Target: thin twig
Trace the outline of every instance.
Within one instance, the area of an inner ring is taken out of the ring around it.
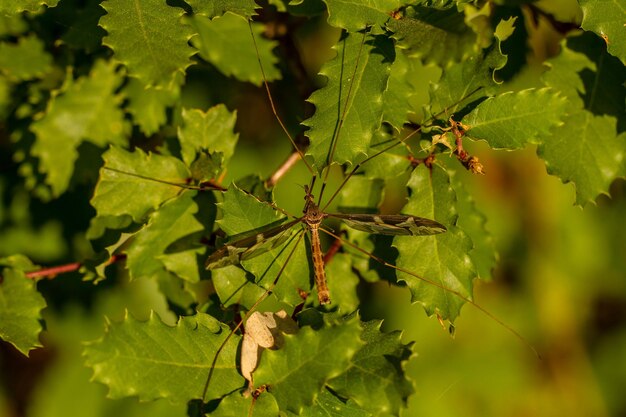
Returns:
[[[267,181],[266,179],[265,185],[267,188],[271,188],[275,186],[278,182],[295,164],[301,158],[300,153],[296,151],[289,155],[289,157],[279,167],[271,176]]]
[[[35,271],[28,272],[25,274],[26,278],[33,279],[43,278],[52,279],[60,274],[72,272],[79,270],[84,264],[77,262],[45,268],[40,269]],[[116,254],[109,259],[106,264],[107,265],[126,259],[126,254]]]

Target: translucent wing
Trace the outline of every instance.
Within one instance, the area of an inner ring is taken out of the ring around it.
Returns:
[[[400,214],[396,215],[358,214],[329,214],[329,216],[343,220],[348,226],[354,229],[374,234],[393,235],[407,235],[418,236],[442,233],[447,230],[445,226],[433,220],[410,215],[404,215]]]
[[[208,257],[205,263],[206,269],[215,269],[238,264],[245,260],[258,256],[279,246],[287,240],[293,233],[292,227],[302,220],[297,219],[281,225],[263,232],[259,232],[238,240],[226,244],[217,250]]]

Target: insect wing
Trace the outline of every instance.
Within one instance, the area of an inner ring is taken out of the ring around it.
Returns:
[[[275,248],[281,245],[290,237],[293,232],[292,227],[300,221],[300,218],[276,227],[265,232],[260,232],[244,238],[224,245],[208,257],[205,266],[208,269],[215,269],[238,264],[245,260],[258,256]]]
[[[373,234],[419,236],[443,233],[447,230],[445,226],[433,220],[410,215],[386,215],[364,214],[329,214],[329,216],[343,220],[351,228]]]

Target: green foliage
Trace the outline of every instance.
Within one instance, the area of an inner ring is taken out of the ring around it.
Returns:
[[[476,183],[488,182],[499,151],[533,151],[532,160],[562,181],[575,184],[575,203],[584,206],[610,191],[611,183],[626,176],[623,11],[614,2],[582,1],[582,33],[567,33],[543,49],[556,52],[533,69],[525,46],[541,43],[522,18],[531,13],[553,16],[535,4],[520,7],[511,2],[420,1],[271,1],[262,13],[255,1],[35,0],[0,4],[0,230],[0,304],[0,337],[25,355],[39,347],[59,349],[60,355],[36,389],[30,415],[60,415],[72,398],[59,387],[67,386],[92,415],[128,415],[377,416],[402,415],[416,389],[408,365],[429,341],[390,330],[389,309],[408,309],[412,303],[453,326],[478,279],[489,280],[498,265],[500,237],[486,230],[507,212],[483,213],[485,195],[476,192]],[[301,215],[314,202],[325,212],[409,214],[436,220],[446,227],[446,233],[429,236],[375,236],[343,228],[335,217],[326,219],[320,229],[332,304],[318,305],[310,232]],[[261,351],[251,385],[240,375],[242,326],[251,310],[276,312],[282,308],[298,322],[298,333],[278,336],[274,348]],[[307,162],[287,163],[289,142],[282,129],[290,132]],[[36,263],[63,264],[74,276],[46,269],[34,279]],[[398,291],[405,298],[385,299],[385,291]],[[314,197],[304,205],[305,183]],[[264,80],[274,100],[268,106]],[[271,113],[275,105],[282,130]],[[534,177],[520,179],[534,188]],[[428,377],[418,375],[420,387]]]
[[[4,340],[9,342],[26,355],[34,348],[42,346],[38,336],[42,328],[39,322],[41,311],[46,305],[44,298],[37,292],[33,281],[26,278],[24,271],[33,268],[32,262],[25,258],[18,255],[0,260],[2,281],[0,283],[0,337]]]
[[[213,353],[228,335],[228,328],[220,326],[216,320],[209,316],[199,313],[193,317],[182,317],[175,327],[169,327],[153,314],[147,322],[140,322],[127,315],[121,323],[109,323],[103,338],[88,345],[84,352],[86,364],[94,370],[93,378],[109,386],[109,396],[114,399],[129,396],[137,396],[143,401],[165,398],[176,404],[185,404],[189,399],[202,398],[204,382],[212,366]],[[240,386],[242,378],[237,372],[234,365],[237,348],[238,336],[229,340],[214,367],[213,380],[209,387],[206,395],[207,399],[219,398]]]

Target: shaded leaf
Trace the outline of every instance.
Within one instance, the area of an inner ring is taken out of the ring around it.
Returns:
[[[285,345],[281,349],[274,351],[265,351],[262,356],[260,364],[254,375],[257,386],[268,384],[271,388],[271,392],[274,396],[281,410],[287,410],[297,413],[305,406],[313,403],[326,381],[342,373],[348,368],[350,360],[362,344],[360,337],[361,329],[358,319],[355,319],[326,327],[316,331],[309,327],[304,327],[295,335],[285,335]]]
[[[132,2],[125,0],[108,0],[101,5],[108,13],[100,19],[100,25],[109,33],[102,42],[114,51],[114,58],[126,65],[130,74],[137,77],[146,85],[169,86],[179,76],[184,74],[185,70],[191,63],[190,58],[194,50],[188,46],[188,41],[192,34],[191,28],[181,23],[182,9],[168,6],[165,2],[146,0],[136,0]]]
[[[432,171],[422,165],[413,171],[408,183],[410,198],[402,212],[434,219],[445,225],[449,230],[445,233],[432,236],[410,237],[399,236],[394,238],[393,246],[398,249],[399,255],[395,265],[415,274],[415,276],[398,270],[398,280],[406,282],[411,292],[412,300],[423,305],[428,315],[439,314],[442,318],[452,321],[457,317],[464,301],[458,295],[432,284],[433,283],[461,294],[467,298],[471,298],[472,282],[476,275],[475,268],[468,254],[472,247],[471,241],[463,231],[455,226],[457,220],[456,207],[456,195],[451,187],[448,175],[440,166],[433,165]]]
[[[304,408],[298,416],[302,417],[368,417],[373,416],[373,414],[361,408],[351,400],[345,402],[339,399],[328,390],[325,388],[315,400],[313,405]],[[296,415],[288,411],[287,416],[294,416]]]
[[[626,66],[626,33],[624,33],[624,25],[626,21],[626,8],[623,3],[616,0],[581,0],[580,3],[583,13],[583,19],[581,25],[585,30],[591,30],[604,39],[607,44],[609,53],[618,57]]]
[[[81,77],[75,82],[69,82],[69,86],[51,99],[42,118],[34,122],[30,127],[36,136],[36,141],[32,148],[32,153],[40,159],[40,171],[46,175],[46,183],[50,185],[54,195],[59,195],[66,190],[74,169],[74,163],[78,156],[77,148],[84,140],[101,147],[111,144],[121,145],[125,143],[129,127],[119,106],[123,98],[114,93],[122,81],[121,76],[116,72],[113,64],[98,60],[87,77]]]
[[[234,151],[238,138],[238,134],[233,132],[234,127],[236,120],[236,112],[229,112],[225,105],[221,104],[211,108],[205,112],[198,109],[187,109],[183,108],[182,112],[183,124],[178,130],[178,134],[181,146],[181,153],[184,161],[189,166],[194,162],[198,153],[203,150],[207,150],[211,153],[217,152],[221,152],[224,158],[223,163],[226,164],[232,155]]]
[[[33,35],[19,38],[17,44],[6,42],[0,43],[0,73],[12,81],[22,81],[40,77],[51,69],[52,59],[51,55],[44,50],[44,44],[40,39]]]
[[[488,89],[495,86],[494,75],[495,70],[502,68],[506,63],[507,58],[500,51],[499,44],[497,43],[490,47],[471,56],[460,63],[448,66],[444,70],[441,80],[433,85],[431,93],[431,114],[437,114],[444,111],[450,115],[476,100],[487,95]]]
[[[275,65],[277,60],[272,51],[277,45],[277,41],[271,41],[263,37],[263,25],[256,23],[251,24],[254,35],[254,40],[251,35],[248,22],[241,16],[228,12],[222,16],[211,19],[201,16],[195,16],[190,20],[198,34],[191,39],[192,45],[199,50],[199,55],[205,60],[213,64],[225,75],[234,77],[239,80],[259,85],[263,84],[263,77],[257,59],[261,59],[266,80],[271,81],[278,79],[282,76]],[[254,45],[255,40],[258,50],[258,55]]]
[[[323,0],[327,4],[328,14],[328,23],[333,26],[345,29],[351,32],[361,30],[368,26],[374,25],[383,26],[386,21],[390,19],[390,13],[400,7],[400,2],[397,0],[373,0],[365,2],[359,2],[343,0]]]
[[[175,272],[180,278],[193,282],[200,281],[197,258],[205,251],[205,247],[200,245],[199,232],[203,231],[204,227],[195,217],[198,212],[198,206],[193,199],[195,192],[185,192],[178,198],[164,203],[159,210],[151,213],[147,226],[137,233],[126,251],[127,255],[127,265],[131,278],[151,277],[166,265],[171,272]],[[168,248],[185,237],[190,237],[194,235],[198,237],[191,240],[184,250],[171,252]]]
[[[387,27],[394,33],[393,37],[397,40],[400,47],[408,49],[409,53],[422,58],[426,61],[443,65],[451,61],[460,61],[473,53],[475,49],[476,35],[465,23],[465,17],[463,13],[458,11],[456,7],[445,9],[418,6],[407,8],[404,18],[388,20]]]
[[[32,12],[36,12],[42,9],[42,6],[45,5],[49,7],[53,7],[58,4],[59,0],[3,0],[0,4],[0,12],[6,15],[10,15],[20,13],[24,11]]]
[[[129,81],[124,90],[125,95],[128,99],[126,110],[133,115],[133,121],[147,137],[157,132],[161,126],[167,122],[167,116],[166,111],[168,107],[172,107],[179,98],[180,92],[177,86],[171,89],[159,88],[152,86],[146,86],[143,82],[136,78],[130,76]]]
[[[42,330],[41,319],[41,310],[46,307],[46,302],[42,296],[37,290],[34,280],[26,278],[24,270],[33,269],[34,265],[29,260],[22,256],[12,256],[0,260],[0,310],[0,338],[16,347],[21,352],[26,355],[34,348],[42,346],[39,340],[39,334]]]
[[[243,416],[256,417],[275,417],[279,415],[279,410],[275,399],[269,392],[263,392],[255,401],[251,395],[245,396],[240,392],[234,392],[222,399],[219,404],[218,408],[209,415],[213,417],[239,417]]]
[[[83,353],[86,359],[86,364],[93,369],[93,380],[103,383],[109,387],[109,398],[119,398],[129,396],[136,396],[143,401],[149,401],[161,398],[167,398],[174,404],[186,403],[190,399],[198,399],[202,397],[202,391],[217,350],[230,331],[227,326],[218,324],[212,317],[198,312],[195,316],[181,317],[176,326],[170,327],[162,323],[153,313],[147,322],[138,321],[128,314],[121,323],[108,323],[105,335],[101,339],[86,346]],[[244,380],[238,373],[235,366],[239,336],[232,336],[219,355],[214,369],[205,400],[219,398],[243,386]]]
[[[192,7],[195,14],[197,14],[210,17],[219,16],[226,12],[230,12],[244,17],[249,18],[255,15],[255,11],[259,6],[252,0],[187,0],[186,2]]]
[[[543,159],[550,174],[558,176],[564,183],[573,182],[576,187],[576,204],[583,205],[590,201],[594,201],[597,196],[602,193],[608,195],[609,186],[615,178],[626,176],[626,168],[624,151],[626,143],[626,134],[617,135],[616,119],[610,116],[595,116],[587,111],[580,111],[575,113],[571,113],[565,120],[564,126],[555,131],[553,137],[539,146],[538,151],[539,156]]]

